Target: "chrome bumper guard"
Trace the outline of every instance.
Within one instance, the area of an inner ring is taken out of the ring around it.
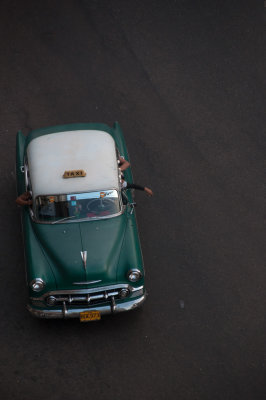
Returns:
[[[101,315],[103,315],[121,312],[128,311],[135,309],[141,306],[145,300],[146,296],[146,292],[142,296],[136,299],[122,302],[116,304],[114,300],[109,304],[97,305],[91,307],[69,308],[68,309],[64,302],[62,309],[39,309],[35,308],[28,304],[27,307],[28,311],[34,316],[40,318],[44,318],[48,319],[55,318],[79,318],[81,312],[90,311],[99,311]]]

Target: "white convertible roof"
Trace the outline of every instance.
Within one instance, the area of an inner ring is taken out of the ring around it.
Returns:
[[[34,197],[40,195],[76,193],[119,188],[118,171],[118,167],[114,140],[111,135],[104,131],[92,130],[79,130],[71,131],[61,132],[40,136],[32,140],[27,148],[27,152],[31,183]],[[63,178],[64,171],[83,170],[87,173],[85,177],[68,178]]]

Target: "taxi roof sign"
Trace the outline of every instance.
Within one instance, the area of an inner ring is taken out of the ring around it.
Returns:
[[[86,172],[83,170],[68,170],[70,171],[65,171],[63,177],[63,178],[67,179],[65,178],[71,178],[84,177],[86,176]]]

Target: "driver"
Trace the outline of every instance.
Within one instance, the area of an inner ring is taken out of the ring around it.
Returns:
[[[148,196],[153,196],[153,192],[150,188],[141,186],[140,185],[126,182],[124,179],[122,179],[121,184],[122,185],[122,189],[126,190],[127,189],[135,189],[145,191]]]

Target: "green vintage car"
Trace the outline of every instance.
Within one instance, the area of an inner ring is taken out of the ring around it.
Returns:
[[[128,160],[128,155],[122,131],[118,123],[114,124],[112,128],[104,124],[87,123],[56,126],[31,131],[26,138],[20,130],[17,135],[16,155],[17,190],[19,195],[27,191],[32,194],[32,205],[22,207],[22,226],[24,238],[27,284],[29,292],[29,302],[27,307],[32,315],[42,318],[69,318],[76,317],[83,321],[100,319],[102,315],[135,309],[144,303],[146,295],[144,283],[144,268],[131,190],[121,190],[121,171],[119,167],[119,156]],[[126,181],[132,182],[132,174],[129,167],[124,173]]]

